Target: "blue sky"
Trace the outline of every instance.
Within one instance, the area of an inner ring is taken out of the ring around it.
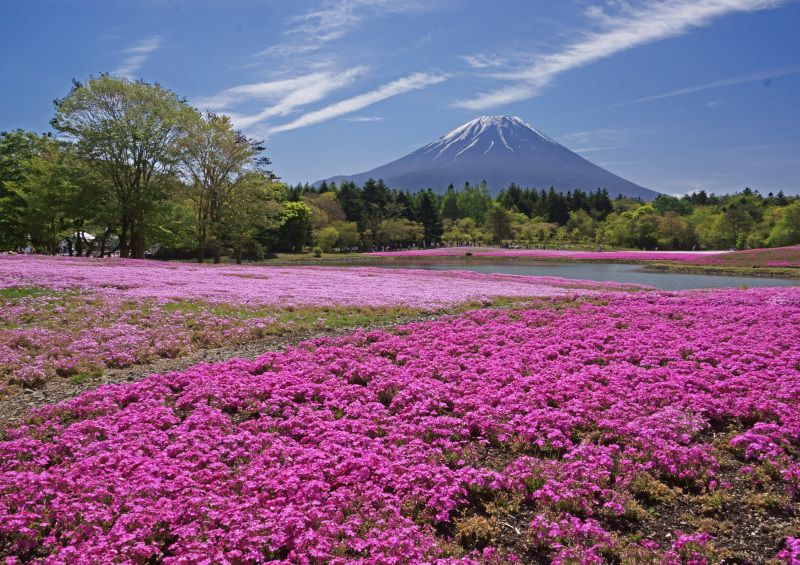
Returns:
[[[162,84],[187,99],[193,106],[230,115],[245,134],[265,140],[274,170],[286,183],[311,182],[334,175],[358,173],[395,160],[481,115],[514,115],[593,162],[639,185],[673,195],[701,189],[722,194],[750,187],[764,193],[800,194],[800,1],[794,0],[400,0],[0,0],[0,18],[5,24],[0,40],[0,130],[49,131],[54,99],[66,95],[73,80],[104,72]]]

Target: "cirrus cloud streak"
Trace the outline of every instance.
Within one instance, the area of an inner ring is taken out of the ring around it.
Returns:
[[[246,114],[239,112],[227,112],[237,127],[246,128],[273,117],[289,115],[305,106],[322,100],[335,91],[351,84],[357,78],[367,70],[361,66],[348,69],[342,72],[318,72],[291,79],[242,85],[225,90],[214,96],[196,100],[196,104],[219,110],[256,101],[269,101],[271,105],[254,114]]]
[[[506,87],[483,93],[469,99],[456,101],[453,106],[470,110],[482,110],[528,99],[534,97],[560,74],[641,45],[683,34],[692,28],[707,26],[715,19],[732,13],[754,11],[778,7],[784,0],[679,0],[675,1],[651,1],[639,8],[628,8],[620,15],[609,16],[598,8],[592,8],[586,13],[601,25],[601,31],[587,33],[582,40],[569,44],[559,52],[537,56],[533,64],[491,76],[512,82]]]
[[[312,125],[354,112],[391,97],[411,91],[422,89],[428,86],[437,84],[447,80],[448,76],[444,74],[436,74],[419,72],[388,83],[374,90],[328,106],[319,110],[310,112],[289,123],[271,128],[268,133],[277,133],[296,129]]]
[[[160,47],[161,39],[158,35],[139,41],[139,43],[135,46],[122,51],[129,55],[122,63],[112,74],[116,76],[120,76],[135,80],[133,74],[139,71],[148,59],[151,53]]]
[[[777,77],[800,73],[800,66],[788,67],[788,68],[768,70],[750,74],[748,75],[715,81],[660,94],[649,96],[612,105],[612,107],[616,107],[662,99],[717,88],[736,85],[748,82],[766,80]],[[719,104],[719,101],[706,103],[709,107]]]

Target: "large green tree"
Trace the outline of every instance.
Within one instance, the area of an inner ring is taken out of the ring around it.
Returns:
[[[237,264],[242,264],[242,252],[250,252],[260,256],[265,249],[259,239],[260,232],[271,232],[276,234],[284,221],[284,208],[282,202],[285,192],[285,186],[275,181],[270,174],[254,171],[249,173],[237,182],[236,197],[227,203],[221,215],[221,235],[225,243],[232,251]]]
[[[485,180],[480,183],[472,187],[469,182],[466,182],[464,188],[458,196],[458,202],[459,214],[461,218],[470,217],[478,227],[482,227],[486,220],[486,215],[492,203],[492,199]]]
[[[298,252],[302,250],[311,235],[311,212],[307,205],[303,202],[296,202],[288,201],[283,204],[281,224],[278,230],[278,237],[275,248],[280,251]]]
[[[259,159],[258,155],[263,149],[260,143],[249,139],[233,128],[229,118],[209,112],[204,116],[187,124],[177,143],[183,172],[187,181],[186,194],[193,210],[196,222],[197,262],[202,262],[209,244],[213,251],[214,263],[219,263],[223,241],[223,215],[227,212],[231,213],[238,207],[253,209],[254,202],[249,201],[260,193],[244,189],[242,185],[248,174],[270,163],[265,159]]]
[[[417,200],[417,219],[422,225],[424,233],[424,239],[429,243],[434,243],[440,240],[444,232],[442,219],[439,212],[439,208],[436,197],[430,189],[426,191],[421,191]]]
[[[150,232],[169,196],[170,188],[175,186],[173,173],[178,162],[177,141],[189,125],[197,120],[197,113],[174,93],[156,84],[105,75],[90,78],[84,85],[76,81],[66,97],[55,101],[56,113],[51,125],[73,143],[80,158],[95,168],[107,188],[106,205],[110,207],[119,239],[119,252],[122,257],[144,258],[146,246],[146,234]]]
[[[746,237],[754,226],[763,216],[763,211],[757,201],[751,196],[744,194],[739,196],[732,198],[729,203],[721,208],[724,215],[724,223],[731,245],[741,247],[745,246]]]
[[[3,195],[0,199],[0,215],[2,219],[2,239],[13,245],[32,245],[38,252],[55,254],[62,243],[68,244],[71,255],[75,250],[80,255],[84,249],[88,251],[105,240],[94,236],[102,205],[97,189],[100,184],[88,168],[76,158],[72,147],[48,136],[19,131],[10,134],[4,134],[0,143],[0,175]]]
[[[388,222],[402,215],[403,206],[396,203],[392,193],[382,179],[376,181],[370,177],[365,183],[361,194],[363,205],[361,218],[359,222],[359,228],[364,242],[367,246],[374,245],[378,246],[390,242],[385,230]]]
[[[493,236],[496,242],[500,244],[503,240],[512,239],[511,220],[511,215],[508,210],[501,206],[496,204],[488,211],[487,216],[486,226]]]
[[[780,218],[771,230],[767,240],[768,245],[773,246],[787,246],[800,244],[800,200],[782,209]]]
[[[362,196],[362,190],[353,181],[342,181],[338,187],[337,200],[341,205],[346,217],[346,221],[360,223],[364,210],[364,202]]]
[[[74,183],[71,173],[75,169],[66,164],[67,157],[55,140],[44,138],[36,153],[22,163],[23,172],[19,179],[6,184],[6,189],[10,191],[18,205],[14,219],[31,244],[37,251],[49,254],[55,254],[61,241],[70,235],[74,226],[83,223],[77,221],[82,212],[80,205],[77,187]]]
[[[12,132],[0,132],[0,248],[9,248],[28,243],[28,233],[25,227],[23,219],[24,209],[26,205],[25,200],[12,187],[25,180],[27,172],[27,163],[37,158],[48,142],[48,136],[24,131],[19,129]]]
[[[443,219],[455,220],[460,219],[460,216],[458,204],[458,196],[452,183],[448,187],[448,188],[442,200],[442,206],[441,215]]]

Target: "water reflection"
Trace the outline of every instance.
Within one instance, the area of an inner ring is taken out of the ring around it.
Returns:
[[[653,273],[643,271],[640,265],[588,263],[549,263],[537,261],[511,260],[467,260],[414,260],[382,261],[374,266],[390,268],[422,269],[439,271],[456,270],[466,270],[482,273],[496,273],[533,276],[546,276],[603,282],[610,281],[646,285],[665,290],[680,290],[709,288],[791,286],[800,285],[799,280],[769,278],[712,276],[705,275]]]

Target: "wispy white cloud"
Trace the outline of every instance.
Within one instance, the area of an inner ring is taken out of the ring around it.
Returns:
[[[258,55],[287,56],[301,54],[317,50],[324,44],[340,39],[360,25],[369,18],[387,15],[417,11],[421,9],[429,9],[431,5],[419,0],[336,0],[324,2],[321,6],[291,18],[288,22],[290,27],[284,33],[290,36],[299,36],[298,42],[279,43],[263,51]]]
[[[419,38],[414,41],[414,46],[418,48],[424,47],[429,44],[435,39],[437,35],[441,34],[442,30],[441,28],[430,31],[423,36]]]
[[[736,154],[739,153],[747,153],[749,154],[758,151],[774,151],[774,146],[765,144],[760,144],[758,145],[750,145],[731,147],[727,148],[727,152]]]
[[[318,72],[298,77],[283,80],[242,85],[227,89],[211,97],[198,99],[197,103],[226,108],[232,105],[253,100],[275,100],[294,93],[304,93],[311,89],[315,89],[319,92],[319,96],[324,96],[333,90],[348,85],[357,77],[365,73],[367,69],[361,65],[338,72],[330,71]]]
[[[129,55],[124,59],[119,68],[112,72],[112,75],[126,77],[130,79],[134,79],[134,75],[144,64],[148,59],[151,53],[160,47],[161,40],[159,36],[154,36],[140,42],[135,46],[122,52]]]
[[[608,107],[616,107],[662,99],[722,87],[731,86],[748,82],[766,80],[785,75],[800,73],[800,66],[788,67],[788,68],[768,70],[750,74],[748,75],[715,81],[651,96],[628,101],[613,105]]]
[[[558,136],[557,140],[574,152],[578,154],[621,149],[629,147],[633,144],[635,139],[647,133],[646,131],[638,128],[603,128],[569,133]]]
[[[584,153],[600,151],[608,150],[619,149],[627,147],[628,146],[599,146],[597,147],[589,147],[572,149],[570,150],[576,153]]]
[[[619,3],[622,7],[618,14],[609,15],[600,7],[591,7],[586,14],[600,26],[600,31],[585,33],[581,40],[567,45],[561,51],[537,56],[534,63],[494,76],[512,82],[506,87],[480,94],[472,99],[457,101],[454,106],[470,110],[481,110],[532,98],[553,81],[560,74],[641,45],[686,33],[690,29],[709,25],[714,19],[736,12],[746,12],[772,8],[782,4],[785,0],[648,0],[640,6],[632,7],[626,2]]]
[[[227,89],[211,97],[192,100],[195,105],[216,110],[226,109],[248,104],[267,102],[271,104],[255,114],[245,114],[238,112],[226,112],[238,128],[246,128],[273,117],[290,115],[305,106],[322,100],[335,91],[350,84],[367,70],[359,66],[340,72],[327,71],[314,73],[291,79],[242,85]]]
[[[380,117],[373,117],[356,116],[352,117],[344,118],[345,121],[358,123],[363,122],[377,122],[382,121],[386,118]]]
[[[322,8],[313,10],[292,19],[291,23],[298,24],[287,32],[302,34],[306,38],[325,42],[338,39],[355,27],[368,16],[401,13],[419,9],[425,5],[418,0],[338,0]]]
[[[480,69],[491,67],[497,67],[505,64],[505,60],[502,58],[495,55],[477,54],[475,55],[462,55],[460,56],[470,67]]]
[[[263,55],[280,57],[286,57],[308,53],[318,50],[322,44],[316,43],[300,43],[296,44],[286,43],[282,43],[271,46],[267,49],[257,53],[258,57]]]
[[[581,150],[571,149],[576,152],[583,151],[591,151],[605,149],[616,148],[626,146],[631,138],[643,134],[642,130],[635,128],[626,128],[612,129],[607,128],[568,133],[557,137],[558,141],[567,146],[589,146]],[[615,145],[612,147],[608,144]]]
[[[381,86],[377,89],[328,106],[319,110],[307,113],[299,118],[289,123],[271,128],[268,133],[275,133],[297,129],[319,123],[360,110],[371,105],[394,96],[443,82],[448,78],[446,74],[416,73]]]

